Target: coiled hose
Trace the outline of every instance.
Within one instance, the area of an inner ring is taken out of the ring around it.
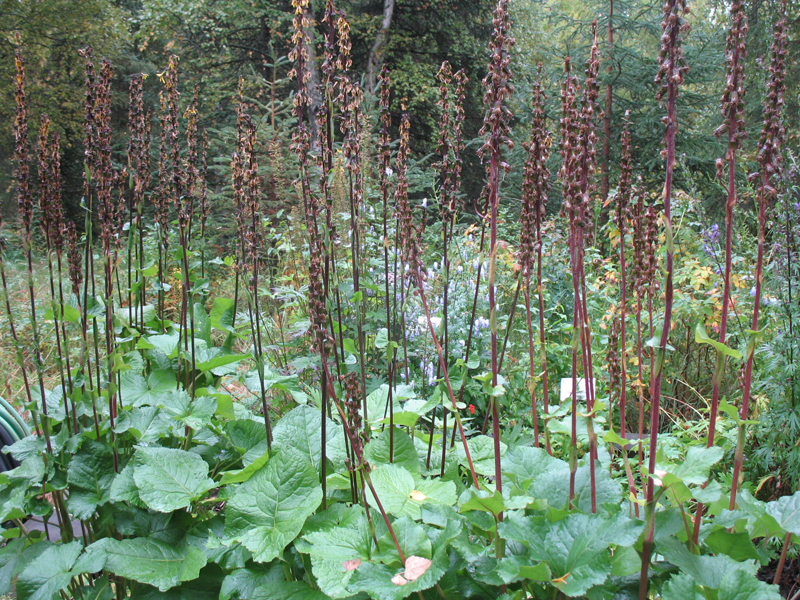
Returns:
[[[4,472],[16,468],[20,464],[11,455],[4,452],[5,446],[10,446],[31,434],[25,422],[13,407],[4,399],[0,396],[0,472]]]

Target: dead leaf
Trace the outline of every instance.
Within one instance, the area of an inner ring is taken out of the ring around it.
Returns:
[[[404,576],[409,581],[414,581],[424,574],[432,564],[431,560],[426,558],[415,556],[410,556],[406,559]]]
[[[410,494],[411,499],[420,502],[424,501],[427,497],[426,495],[421,492],[417,490],[413,490]]]
[[[343,568],[347,572],[352,571],[358,568],[362,564],[359,558],[347,560],[342,563]]]
[[[393,584],[401,586],[407,584],[408,582],[401,574],[397,574],[390,580]]]

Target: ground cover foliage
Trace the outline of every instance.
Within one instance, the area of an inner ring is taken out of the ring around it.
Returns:
[[[565,57],[560,95],[533,79],[518,206],[501,199],[512,169],[513,30],[505,0],[494,9],[478,156],[485,167],[484,191],[471,199],[462,190],[468,145],[464,104],[470,78],[445,61],[437,74],[435,162],[428,169],[411,159],[411,123],[388,66],[381,69],[373,98],[352,78],[348,16],[328,1],[320,25],[325,35],[315,52],[306,0],[296,0],[288,74],[296,87],[289,99],[274,99],[271,122],[261,123],[248,112],[256,105],[241,82],[234,128],[213,134],[230,142],[229,157],[214,160],[207,133],[199,128],[199,89],[181,88],[178,56],[159,75],[159,113],[147,112],[141,75],[130,80],[127,132],[112,128],[112,65],[85,48],[84,148],[81,228],[63,214],[60,140],[47,116],[29,128],[24,47],[19,39],[15,60],[15,185],[20,220],[1,256],[5,342],[17,362],[5,391],[29,420],[32,434],[5,441],[0,508],[0,592],[23,598],[183,598],[246,599],[403,598],[778,599],[785,590],[756,576],[770,562],[778,584],[800,530],[793,365],[796,214],[793,155],[782,126],[787,35],[784,15],[774,24],[757,150],[745,155],[743,85],[747,24],[741,1],[730,5],[719,134],[727,150],[716,164],[719,189],[726,199],[724,227],[705,227],[704,207],[676,145],[682,120],[679,101],[690,64],[682,52],[691,19],[683,0],[665,2],[656,81],[664,178],[656,183],[634,161],[631,118],[626,116],[618,142],[619,176],[603,196],[599,148],[601,55],[597,24],[590,27],[585,65]],[[214,180],[230,178],[231,251],[209,243]],[[755,206],[754,228],[734,227],[734,208],[744,198]],[[321,57],[319,86],[307,85],[316,51]],[[547,213],[549,195],[558,188],[561,214]],[[558,96],[558,121],[547,117],[548,95]],[[117,161],[112,140],[125,136],[125,161]]]

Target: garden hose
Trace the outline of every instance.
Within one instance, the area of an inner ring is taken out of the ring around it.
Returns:
[[[0,426],[0,443],[3,446],[0,446],[0,472],[4,472],[16,468],[20,464],[9,454],[3,452],[5,446],[13,444],[7,430],[2,426]]]
[[[4,446],[9,446],[26,437],[30,434],[27,426],[15,409],[6,401],[0,396],[0,472],[4,472],[15,468],[19,465],[18,461],[9,454],[3,453]]]
[[[30,435],[30,430],[25,422],[19,414],[5,399],[0,396],[0,415],[6,417],[10,417],[9,423],[14,429],[19,440]]]

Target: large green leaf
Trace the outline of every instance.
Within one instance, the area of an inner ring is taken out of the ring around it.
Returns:
[[[371,474],[370,478],[383,507],[387,512],[396,516],[408,516],[419,521],[421,517],[421,508],[424,503],[428,503],[452,505],[456,502],[456,488],[454,483],[422,479],[416,479],[408,470],[401,466],[393,464],[379,465]],[[372,492],[368,489],[371,505],[377,505]]]
[[[660,542],[657,547],[657,551],[669,562],[679,567],[682,572],[692,577],[697,584],[713,589],[718,589],[726,575],[734,571],[742,571],[750,577],[754,577],[758,568],[753,561],[743,562],[738,562],[725,555],[709,556],[702,556],[691,553],[677,538],[671,537]]]
[[[225,543],[240,542],[252,552],[257,562],[267,562],[278,556],[289,542],[293,540],[300,531],[307,517],[315,511],[322,499],[322,493],[317,473],[308,456],[290,447],[281,450],[267,462],[266,466],[238,488],[226,506]]]
[[[134,407],[130,410],[125,410],[120,413],[115,429],[117,434],[129,431],[139,442],[153,443],[169,433],[170,427],[169,421],[157,406]]]
[[[790,496],[784,496],[775,501],[767,503],[766,508],[767,513],[773,517],[784,531],[800,536],[800,491],[799,491]]]
[[[517,541],[527,546],[532,560],[547,563],[554,578],[559,580],[554,584],[568,596],[581,596],[592,586],[602,584],[611,573],[611,566],[608,549],[611,545],[630,546],[637,540],[641,532],[641,526],[624,515],[590,515],[574,513],[554,522],[539,516],[512,516],[498,526],[500,535],[507,539]]]
[[[206,564],[206,557],[203,551],[185,543],[176,546],[154,538],[136,537],[138,538],[118,540],[111,538],[104,538],[86,549],[92,555],[101,557],[104,561],[105,569],[120,576],[156,587],[162,592],[178,585],[183,581],[189,581],[198,577],[200,571]]]
[[[174,418],[196,431],[210,424],[216,412],[217,406],[217,400],[212,396],[200,396],[193,399],[182,388],[163,395],[159,398],[159,405]]]
[[[433,557],[430,567],[418,578],[401,585],[396,582],[395,576],[404,572],[404,568],[375,562],[367,562],[360,565],[355,569],[348,589],[353,593],[363,591],[378,600],[400,600],[412,594],[432,587],[438,582],[447,570],[449,564],[448,545],[461,532],[461,523],[454,521],[450,521],[443,531],[435,530],[436,536],[433,542]]]
[[[224,536],[224,519],[222,515],[218,515],[210,519],[202,522],[190,529],[186,536],[186,541],[204,552],[209,563],[216,563],[226,571],[244,568],[245,564],[253,555],[240,544],[224,545],[220,541]]]
[[[682,573],[673,576],[664,586],[662,593],[662,600],[704,600],[703,595],[698,591],[694,579],[690,576]]]
[[[485,435],[480,435],[470,438],[467,442],[475,470],[479,474],[489,476],[495,476],[495,462],[494,439]],[[466,454],[462,444],[457,444],[454,455],[458,459],[460,463],[466,465]],[[508,447],[505,443],[501,442],[500,447],[501,461]]]
[[[505,476],[509,476],[524,492],[529,485],[541,475],[546,472],[568,469],[568,464],[551,456],[543,449],[526,446],[515,446],[510,448],[502,458],[501,468]]]
[[[110,495],[112,502],[126,502],[144,509],[145,505],[141,500],[138,489],[133,478],[133,472],[134,466],[131,460],[115,477],[110,489]]]
[[[404,556],[417,556],[425,558],[432,558],[432,545],[424,527],[408,517],[402,517],[394,521],[392,526],[396,538]],[[378,550],[373,557],[374,560],[389,564],[393,562],[401,564],[391,533],[387,532],[378,541]]]
[[[208,348],[199,347],[195,349],[195,368],[202,372],[210,371],[228,365],[232,365],[246,359],[252,356],[248,354],[227,354],[223,349],[214,347]],[[191,351],[184,351],[182,354],[187,361],[192,359]]]
[[[688,484],[702,485],[707,481],[709,473],[711,467],[722,459],[724,453],[721,447],[713,446],[709,448],[705,447],[693,446],[688,450],[684,459],[674,464],[660,465],[668,474],[662,478],[665,486],[679,481]]]
[[[249,600],[328,600],[328,596],[320,591],[312,589],[307,583],[299,581],[289,582],[283,581],[279,581],[263,587],[257,588]]]
[[[250,600],[257,589],[271,585],[284,580],[285,575],[282,565],[277,561],[271,564],[257,565],[235,570],[223,580],[218,600],[228,600],[232,599],[243,600]]]
[[[235,308],[233,299],[218,297],[214,300],[209,319],[211,326],[219,330],[226,331],[230,333],[236,332],[232,325]]]
[[[720,342],[711,339],[708,335],[702,323],[698,322],[695,332],[695,342],[710,345],[720,353],[724,355],[729,356],[735,359],[741,359],[741,353],[736,350],[731,348]]]
[[[161,591],[153,586],[145,585],[137,585],[130,596],[131,600],[219,600],[221,585],[225,574],[216,565],[210,564],[201,570],[199,577],[184,582],[166,591]]]
[[[742,520],[746,521],[749,534],[753,538],[768,537],[782,534],[782,529],[777,521],[767,510],[767,504],[753,497],[749,490],[743,489],[738,492],[736,502],[738,509],[733,511],[723,510],[715,520],[715,524],[724,527],[732,527]]]
[[[759,580],[753,575],[741,570],[736,570],[728,573],[723,577],[719,589],[718,600],[781,600],[782,596],[779,592],[778,586],[768,584]]]
[[[17,597],[21,600],[48,600],[59,598],[60,592],[66,588],[72,580],[73,576],[88,572],[95,572],[102,569],[102,560],[87,554],[82,554],[83,548],[81,542],[75,541],[70,543],[50,546],[22,570],[18,578],[16,587]]]
[[[178,332],[174,330],[168,334],[163,334],[153,335],[146,338],[141,338],[137,346],[142,349],[154,349],[162,353],[168,358],[173,358],[177,356],[177,352],[180,336]]]
[[[469,488],[463,492],[460,498],[461,505],[460,512],[465,513],[472,511],[479,511],[488,513],[497,518],[506,508],[503,496],[499,491],[490,492],[486,490],[476,490]]]
[[[418,473],[420,468],[420,461],[414,443],[409,435],[404,431],[396,427],[393,432],[388,428],[372,438],[365,448],[365,457],[372,464],[376,465],[393,463],[401,466],[413,473]],[[390,442],[393,433],[393,448],[392,461],[390,461]]]
[[[725,554],[737,561],[750,560],[750,559],[761,560],[762,558],[747,532],[730,532],[722,527],[711,532],[704,540],[706,545],[716,554]]]
[[[552,579],[552,575],[549,566],[545,563],[540,563],[536,565],[532,565],[529,556],[514,555],[505,557],[498,561],[496,572],[502,581],[507,584],[522,580],[528,580],[540,582],[546,582]]]
[[[5,595],[10,591],[13,579],[28,565],[52,545],[48,542],[44,541],[26,546],[26,540],[21,538],[8,541],[0,550],[0,595]]]
[[[332,598],[343,598],[351,595],[346,589],[356,565],[369,560],[373,547],[372,534],[363,509],[360,505],[348,506],[341,504],[334,504],[325,511],[312,516],[305,522],[303,537],[295,543],[296,550],[311,555],[313,573],[321,590]]]
[[[561,460],[556,463],[552,463],[550,468],[536,477],[527,492],[536,498],[546,500],[551,507],[561,509],[567,506],[569,501],[570,475],[568,465]],[[597,506],[605,504],[617,504],[621,502],[622,494],[619,482],[611,478],[607,469],[601,468],[600,464],[596,462],[595,471],[595,495]],[[589,466],[585,465],[576,469],[575,482],[575,494],[574,505],[585,513],[591,512],[591,472]]]
[[[140,374],[133,371],[123,371],[120,375],[120,393],[124,404],[136,407],[144,405],[157,405],[161,395],[176,389],[177,383],[174,372],[170,369],[154,370],[145,378]]]
[[[69,509],[76,518],[84,520],[89,519],[94,513],[97,507],[111,500],[111,488],[115,475],[112,456],[109,448],[96,442],[86,442],[77,455],[73,456],[67,472],[67,478],[70,485],[70,493],[67,501]]]
[[[189,506],[191,502],[198,499],[215,485],[208,475],[208,465],[197,454],[178,449],[154,447],[137,447],[133,477],[141,499],[151,510],[168,513]]]
[[[275,448],[291,447],[308,456],[317,471],[320,472],[321,450],[321,416],[320,411],[308,405],[300,405],[281,418],[275,426],[273,433],[273,444]],[[346,451],[344,443],[344,436],[341,426],[328,419],[326,430],[326,457],[337,466],[343,465],[346,457]]]
[[[375,426],[382,420],[389,415],[388,406],[389,386],[384,384],[369,394],[367,398],[367,416],[370,424]],[[402,411],[400,400],[401,395],[396,387],[393,391],[392,404],[394,413],[399,413]]]

